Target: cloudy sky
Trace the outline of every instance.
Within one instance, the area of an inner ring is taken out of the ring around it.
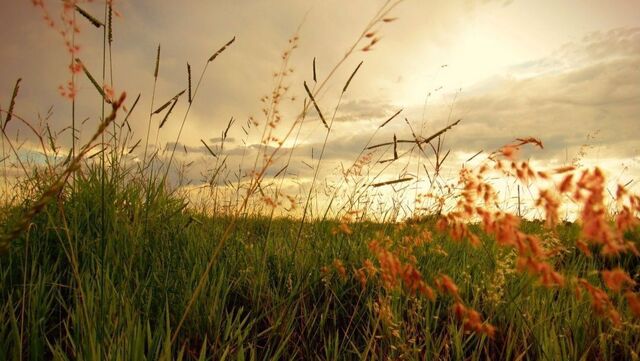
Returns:
[[[354,51],[318,96],[318,103],[328,117],[332,114],[345,81],[359,62],[364,62],[338,107],[319,177],[330,176],[340,164],[351,165],[378,126],[401,108],[403,113],[375,135],[373,143],[390,141],[395,133],[399,139],[410,139],[411,129],[425,137],[458,119],[463,121],[446,135],[443,149],[452,151],[447,163],[452,177],[465,159],[479,151],[489,152],[519,137],[539,137],[546,149],[524,155],[543,165],[568,164],[580,157],[581,164],[602,164],[615,182],[637,184],[640,170],[640,2],[599,0],[458,0],[444,1],[404,0],[388,15],[396,20],[373,27],[380,40],[369,52]],[[135,141],[146,133],[157,44],[162,47],[156,106],[186,87],[186,62],[191,64],[196,79],[211,54],[235,35],[237,41],[209,66],[179,142],[192,152],[179,158],[196,161],[188,176],[199,180],[212,161],[199,139],[214,144],[232,116],[237,120],[225,149],[236,168],[243,154],[256,154],[259,132],[246,137],[240,127],[251,116],[263,121],[261,97],[270,93],[289,39],[299,30],[298,48],[291,54],[290,67],[295,71],[285,79],[289,99],[282,105],[283,121],[280,132],[289,128],[305,97],[303,81],[313,83],[312,62],[315,57],[318,78],[323,78],[343,56],[384,1],[380,0],[184,0],[118,0],[115,4],[120,16],[114,21],[113,64],[113,88],[129,93],[129,106],[139,92],[143,95],[131,119]],[[69,124],[70,103],[59,97],[57,87],[67,81],[69,56],[63,48],[61,37],[44,24],[41,12],[25,0],[8,0],[0,5],[2,64],[0,68],[0,106],[6,109],[16,77],[24,79],[15,112],[30,120],[54,106],[50,124],[59,131]],[[320,149],[327,131],[312,110],[300,131],[290,171],[301,182],[310,179]],[[92,73],[101,74],[102,33],[80,18],[81,30],[77,41],[82,47],[79,55]],[[96,122],[100,103],[91,84],[83,78],[79,82],[78,119],[89,118],[81,132],[88,137]],[[160,144],[174,142],[187,103],[182,99],[160,134]],[[414,169],[418,154],[413,151],[387,169],[380,180],[390,179],[407,165]],[[85,9],[101,19],[103,12],[100,3],[84,4]],[[45,1],[52,14],[59,13],[58,1]],[[393,152],[387,146],[375,156],[383,159]],[[431,167],[434,159],[419,159]]]

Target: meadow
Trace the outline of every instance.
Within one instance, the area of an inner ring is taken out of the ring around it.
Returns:
[[[82,142],[73,135],[80,121],[70,114],[67,133],[53,132],[47,121],[35,122],[13,110],[20,97],[20,79],[15,84],[8,104],[1,104],[4,197],[0,210],[0,360],[485,360],[608,360],[637,359],[640,352],[640,222],[640,198],[621,185],[609,195],[603,171],[573,166],[540,170],[518,155],[525,149],[545,146],[536,138],[506,139],[503,147],[474,156],[481,160],[472,167],[460,167],[457,178],[445,180],[439,173],[449,153],[441,146],[444,135],[465,123],[453,120],[425,137],[374,142],[375,133],[337,184],[324,185],[319,170],[325,148],[315,160],[314,175],[305,191],[291,195],[283,190],[298,136],[306,117],[318,117],[328,140],[343,96],[362,74],[358,65],[345,80],[333,76],[354,53],[367,53],[379,43],[378,31],[394,24],[393,10],[401,1],[387,0],[325,77],[317,76],[314,58],[308,82],[296,85],[305,98],[301,111],[290,119],[279,111],[288,95],[288,63],[300,40],[295,33],[288,42],[270,94],[264,98],[264,115],[240,124],[230,120],[217,145],[202,141],[212,165],[196,197],[181,177],[185,164],[176,156],[181,135],[209,64],[235,49],[235,37],[220,45],[207,60],[201,74],[186,70],[187,88],[168,101],[152,103],[150,111],[135,109],[139,98],[113,90],[104,69],[109,69],[113,3],[105,1],[104,18],[90,14],[82,1],[65,1],[60,24],[41,1],[33,1],[46,22],[68,42],[70,81],[60,91],[74,105],[79,77],[91,83],[100,103],[97,128]],[[75,29],[81,22],[104,35],[103,77],[89,72],[74,42]],[[241,126],[259,133],[259,153],[241,163],[239,172],[226,165],[225,140]],[[509,179],[523,189],[535,189],[531,201],[540,217],[524,217],[518,207],[501,204],[495,179]],[[411,173],[402,173],[391,179],[381,176],[388,165],[403,162],[406,145],[417,154],[410,168],[422,166],[431,186],[413,193]],[[386,202],[381,210],[371,211],[380,189],[390,189],[391,199],[415,197],[421,210],[407,215],[400,202]],[[339,100],[334,109],[322,109],[316,98],[329,83],[336,83]],[[159,145],[157,135],[167,121],[181,122],[180,131],[169,145]],[[16,130],[19,125],[38,148],[39,157],[25,157]],[[149,123],[146,135],[133,135],[128,124],[135,118]],[[157,81],[163,59],[158,45],[154,68],[146,69]],[[566,204],[575,208],[576,219],[566,220],[561,211]],[[183,115],[171,113],[179,101],[189,104]],[[399,112],[380,123],[379,129],[400,118]]]

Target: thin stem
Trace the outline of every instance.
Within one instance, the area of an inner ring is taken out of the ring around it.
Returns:
[[[165,182],[168,176],[177,146],[180,138],[189,113],[192,105],[200,86],[202,80],[209,64],[209,61],[207,61],[201,73],[195,88],[193,92],[193,96],[192,97],[191,102],[189,102],[178,132],[169,160],[167,164],[164,176],[161,183]]]
[[[101,210],[100,215],[101,220],[100,225],[100,245],[101,249],[100,278],[100,300],[104,300],[104,289],[106,285],[105,269],[106,249],[106,201],[105,197],[106,191],[106,176],[105,151],[106,149],[104,132],[101,132],[101,189],[100,206]],[[106,76],[107,34],[107,29],[103,25],[103,38],[102,61],[102,84],[105,85]],[[99,303],[101,325],[105,325],[104,318],[106,315],[104,302]],[[104,122],[105,118],[105,97],[101,97],[101,121]],[[103,338],[103,327],[98,327],[97,334],[98,338],[98,342],[102,342]],[[104,18],[106,24],[108,13],[108,3],[105,1]]]
[[[156,90],[158,74],[157,69],[158,71],[159,63],[160,49],[160,45],[158,45],[157,55],[156,60],[156,70],[154,73],[154,79],[151,99],[151,103],[149,115],[147,132],[145,142],[144,154],[143,157],[142,168],[146,167],[147,153],[148,151],[149,137],[151,129],[152,118],[154,109]]]
[[[310,201],[311,196],[319,171],[321,163],[326,147],[329,135],[331,131],[334,120],[344,95],[344,91],[341,93],[337,103],[334,109],[332,117],[327,132],[326,132],[322,148],[315,168],[314,173],[305,204],[303,211],[302,218],[299,225],[295,242],[293,248],[293,254],[295,255],[302,231],[306,217],[308,208]]]

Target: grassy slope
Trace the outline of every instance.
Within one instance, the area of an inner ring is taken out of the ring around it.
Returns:
[[[410,225],[374,224],[352,224],[353,235],[335,234],[336,222],[309,223],[300,242],[295,248],[296,220],[249,217],[241,221],[223,251],[174,345],[169,340],[215,245],[229,219],[192,214],[183,207],[184,199],[160,191],[151,203],[144,202],[145,182],[134,181],[107,183],[107,244],[100,244],[99,179],[95,171],[88,171],[85,179],[79,181],[75,198],[66,197],[38,216],[28,234],[15,241],[9,254],[0,257],[0,359],[18,359],[21,353],[33,359],[97,359],[100,355],[109,359],[205,358],[210,359],[381,359],[385,358],[430,359],[512,359],[522,355],[529,359],[630,358],[640,351],[640,337],[637,322],[615,330],[609,322],[594,316],[588,298],[577,299],[570,290],[552,290],[538,286],[532,278],[512,271],[511,255],[486,238],[479,248],[451,241],[436,233],[432,241],[416,248],[419,268],[428,282],[441,273],[450,275],[461,288],[462,298],[499,329],[494,340],[465,332],[449,310],[453,300],[441,295],[434,302],[399,290],[389,293],[374,279],[363,289],[351,272],[372,256],[366,246],[371,239],[387,236],[398,246],[402,237],[433,226],[428,219]],[[560,226],[558,245],[567,246],[554,260],[565,275],[579,274],[598,284],[598,274],[590,271],[602,267],[604,260],[584,258],[571,247],[579,233],[575,225]],[[342,277],[334,270],[323,274],[320,269],[339,258],[346,265],[347,277]],[[383,322],[378,311],[384,299],[391,305],[393,322]],[[19,214],[16,209],[4,209],[3,216],[10,225]],[[625,266],[632,276],[639,271],[637,259],[629,259]],[[526,232],[541,233],[543,229],[538,223],[525,223]]]

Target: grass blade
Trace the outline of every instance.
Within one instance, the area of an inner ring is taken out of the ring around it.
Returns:
[[[161,48],[160,43],[157,48],[157,53],[155,65],[154,74],[154,78],[157,79],[159,72],[159,68],[160,56]]]
[[[6,130],[7,123],[12,119],[14,109],[15,105],[15,101],[17,97],[19,91],[20,83],[22,79],[18,78],[14,87],[10,104],[5,120],[2,126],[2,130]]]
[[[392,180],[383,182],[377,183],[372,184],[371,186],[375,188],[383,186],[388,185],[405,182],[412,180],[413,178],[408,177],[406,178],[401,178],[396,180]]]
[[[342,91],[343,93],[346,92],[347,89],[350,83],[355,75],[363,64],[363,61],[361,61],[352,73],[350,77],[348,79]]]
[[[99,20],[77,5],[75,5],[75,10],[88,20],[91,24],[97,28],[104,26],[104,24]]]
[[[183,90],[177,94],[162,105],[153,112],[152,114],[157,114],[161,112],[166,108],[173,102],[183,94],[184,94],[185,90]]]
[[[189,103],[192,103],[192,84],[191,71],[191,67],[189,63],[187,63],[188,81],[188,99]]]
[[[385,126],[392,120],[400,114],[403,110],[404,109],[401,109],[399,110],[384,122],[379,126],[379,128],[383,128]]]
[[[102,86],[100,86],[96,80],[91,74],[79,58],[75,58],[77,63],[82,65],[83,72],[94,86],[99,93],[103,98],[105,102],[111,104],[111,100],[107,97]]]
[[[316,69],[316,59],[314,56],[312,64],[313,72],[313,78],[315,84],[317,82]]]
[[[173,98],[175,99],[173,102],[173,103],[165,115],[159,126],[159,129],[161,129],[164,125],[168,119],[168,118],[178,101],[178,98]]]
[[[235,35],[231,40],[227,42],[227,43],[211,56],[208,60],[208,62],[211,62],[225,50],[229,46],[236,40]]]
[[[213,157],[218,158],[218,157],[206,143],[203,139],[200,139],[200,140],[205,147],[208,151]]]
[[[329,127],[317,103],[310,90],[307,85],[306,80],[304,83],[304,87],[314,106],[322,122],[328,131]]]

